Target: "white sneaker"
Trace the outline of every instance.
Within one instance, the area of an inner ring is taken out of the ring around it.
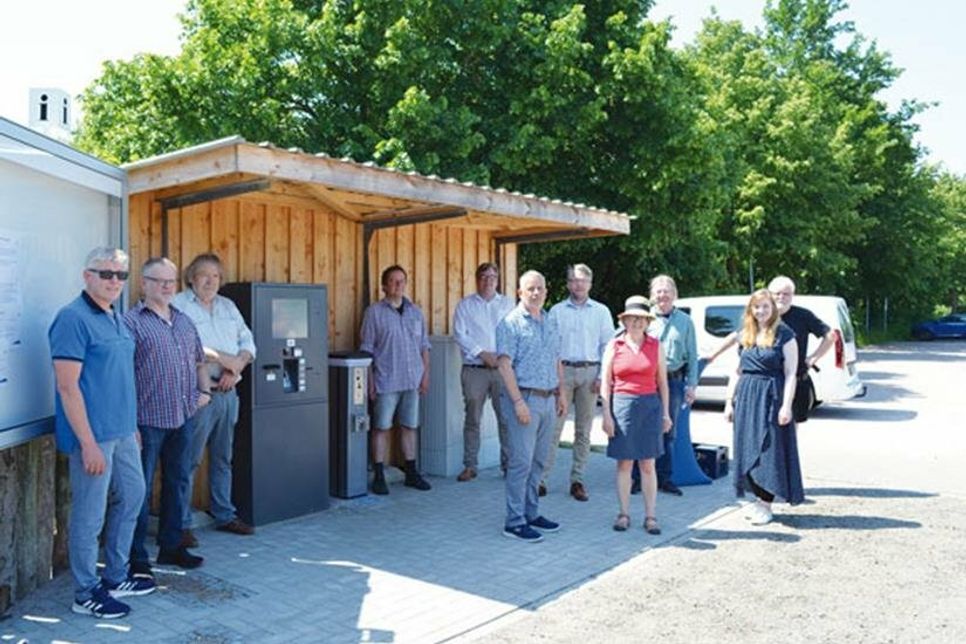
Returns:
[[[773,513],[769,506],[759,502],[755,502],[750,511],[748,517],[752,525],[765,525],[769,523],[773,520]]]

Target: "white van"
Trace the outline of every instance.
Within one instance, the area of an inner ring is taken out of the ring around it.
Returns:
[[[854,330],[845,300],[839,297],[794,295],[793,305],[809,309],[835,332],[835,344],[817,363],[818,371],[809,371],[814,386],[812,408],[823,402],[842,401],[865,395],[865,386],[861,381],[856,370],[857,354]],[[680,298],[674,304],[690,314],[696,329],[698,352],[700,356],[708,356],[718,348],[729,334],[740,329],[744,310],[750,295],[729,295]],[[696,393],[698,401],[724,403],[729,376],[735,373],[738,361],[737,347],[726,351],[703,370]],[[821,340],[810,335],[808,343],[808,353],[814,352]]]

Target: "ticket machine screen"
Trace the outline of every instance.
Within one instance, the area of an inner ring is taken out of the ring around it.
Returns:
[[[300,339],[308,337],[308,299],[290,299],[274,298],[272,302],[272,339]]]

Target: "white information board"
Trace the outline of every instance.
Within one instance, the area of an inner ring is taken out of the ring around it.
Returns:
[[[84,258],[93,247],[120,244],[119,225],[124,180],[114,179],[114,187],[102,174],[74,165],[69,158],[49,152],[0,134],[0,448],[10,444],[17,429],[49,419],[54,412],[54,384],[47,332],[55,312],[81,292]]]

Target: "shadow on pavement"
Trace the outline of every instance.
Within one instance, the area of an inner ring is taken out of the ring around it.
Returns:
[[[907,490],[869,488],[825,487],[827,488],[806,488],[806,496],[836,496],[870,498],[925,498],[939,496],[935,493]]]
[[[699,529],[693,531],[686,540],[672,544],[673,547],[678,547],[697,550],[710,550],[716,547],[712,542],[716,541],[737,540],[755,540],[782,543],[795,543],[801,540],[801,536],[796,534],[789,534],[763,530],[733,530]]]
[[[866,422],[902,422],[911,420],[917,417],[918,413],[912,410],[864,407],[859,405],[845,407],[830,407],[822,406],[815,409],[810,413],[810,418],[817,419],[828,419],[851,420]],[[809,429],[806,424],[801,431]],[[906,397],[908,393],[901,396]]]
[[[774,522],[791,528],[808,530],[815,529],[879,530],[883,529],[916,528],[922,527],[921,523],[914,521],[910,521],[873,516],[849,515],[788,514],[784,515],[774,514]]]

